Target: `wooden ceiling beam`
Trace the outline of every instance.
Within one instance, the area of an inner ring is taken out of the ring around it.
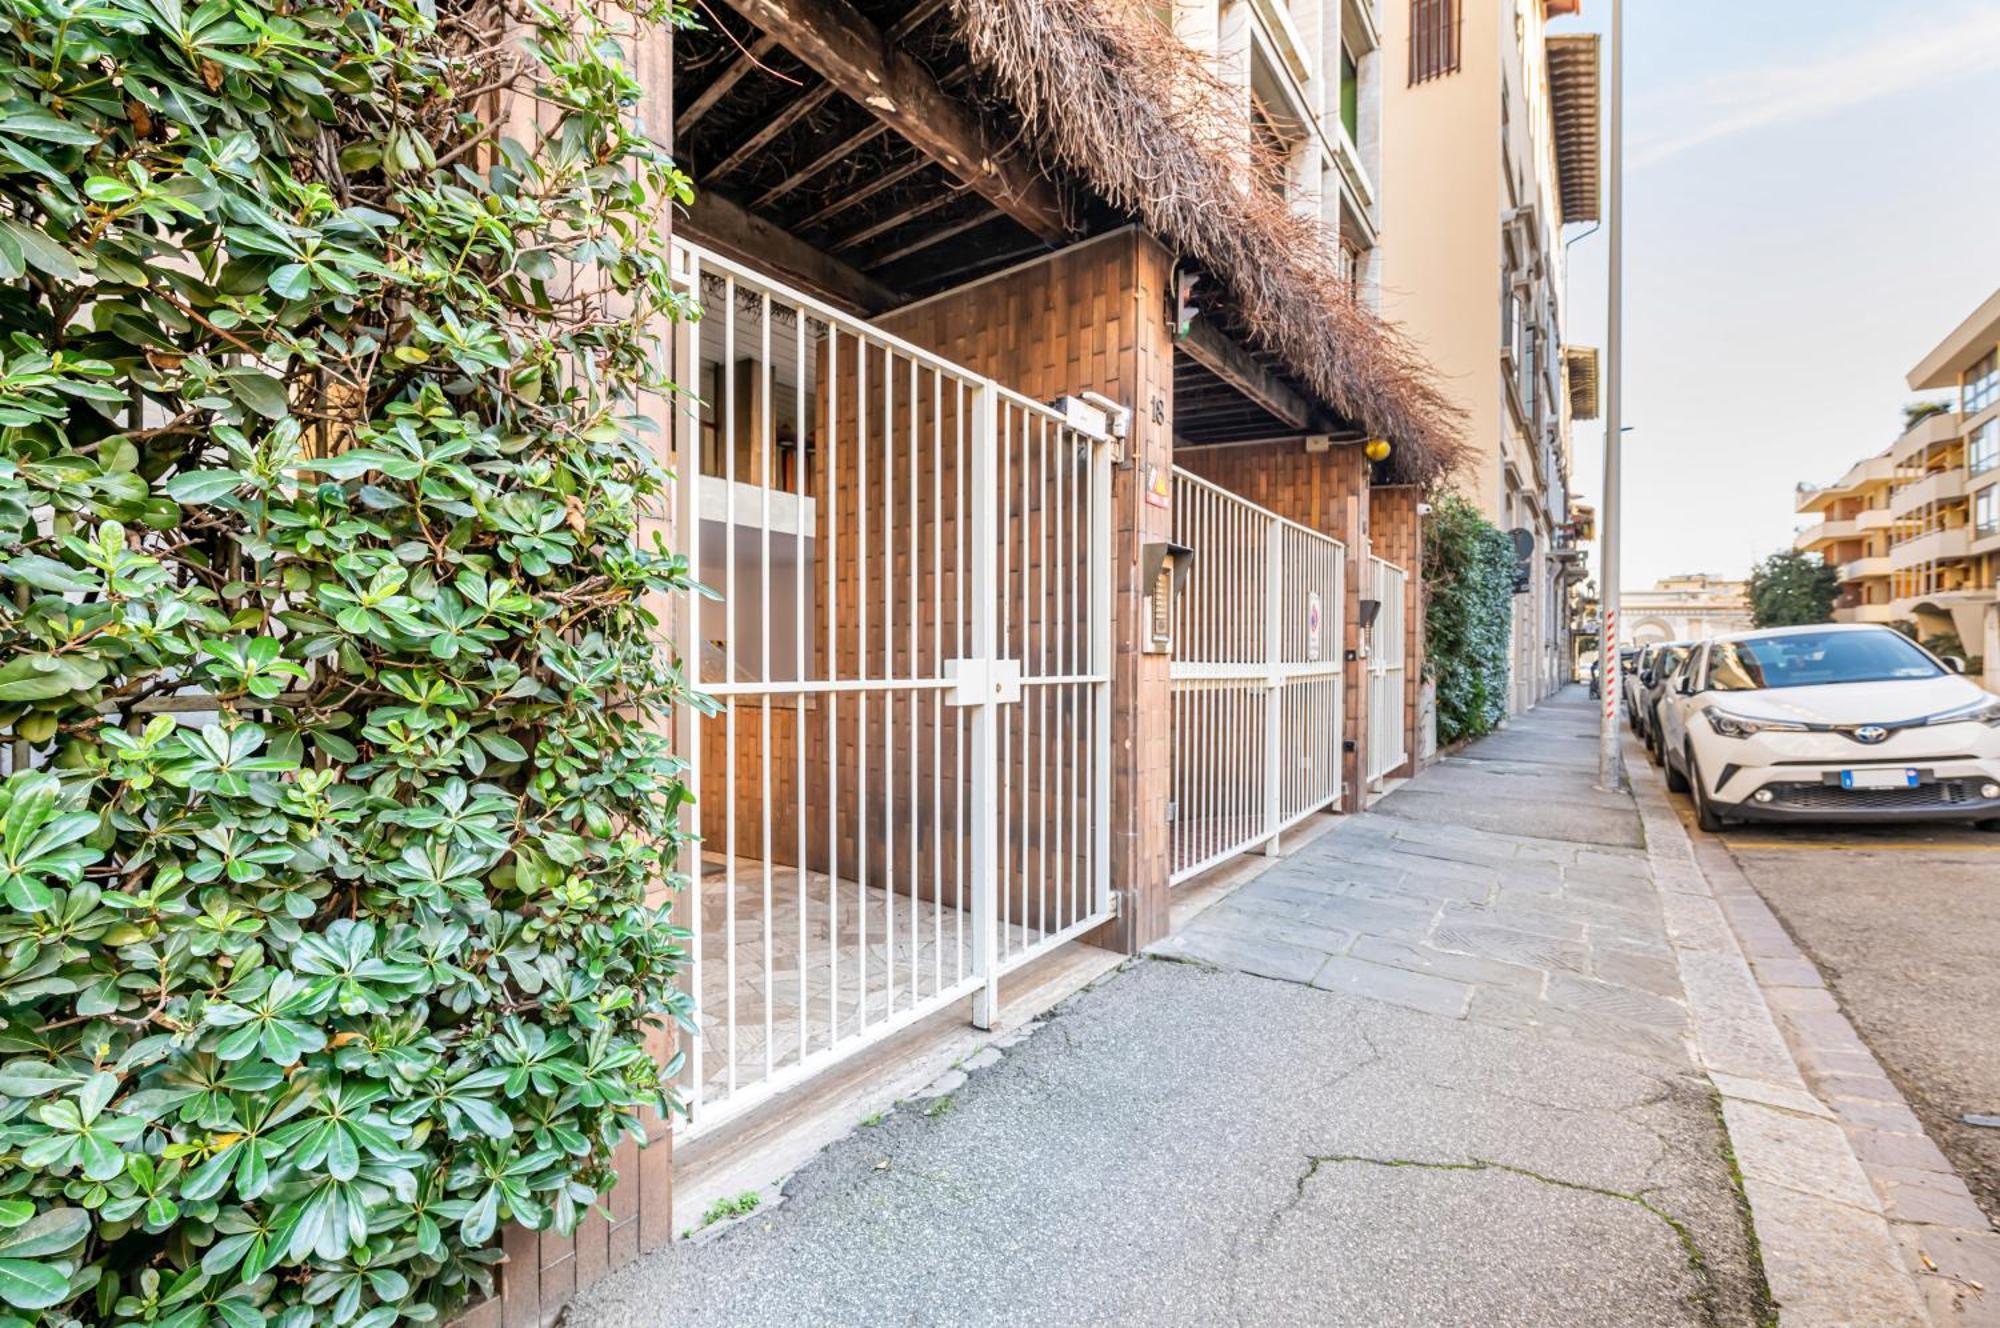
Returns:
[[[725,176],[753,158],[775,139],[827,101],[836,91],[831,84],[823,83],[797,98],[774,116],[766,125],[748,138],[718,164],[702,174],[702,178],[712,180]]]
[[[871,121],[863,128],[845,137],[817,157],[770,188],[756,200],[754,206],[760,210],[768,206],[806,181],[887,132],[888,126],[879,120]]]
[[[742,262],[774,271],[799,286],[863,317],[871,317],[902,302],[902,296],[848,264],[808,244],[712,190],[699,189],[683,217],[676,219],[676,229]]]
[[[795,230],[806,231],[863,202],[917,172],[936,165],[929,157],[917,153],[914,159],[873,179],[849,192],[842,194],[794,224]]]
[[[893,43],[848,0],[727,0],[730,6],[765,33],[771,35],[828,82],[1040,238],[1057,244],[1069,235],[1055,186],[1020,155],[995,156],[987,147],[977,119],[969,108],[949,96],[921,63]]]
[[[857,231],[840,238],[829,247],[832,252],[839,253],[867,242],[954,202],[965,196],[957,188],[943,190],[908,207],[880,218]]]
[[[949,239],[997,220],[1004,214],[995,208],[980,213],[919,236],[885,254],[867,259],[867,270],[874,271]]]
[[[1288,386],[1245,349],[1204,320],[1197,317],[1186,336],[1177,341],[1175,347],[1250,401],[1292,429],[1303,431],[1310,428],[1313,416],[1312,403],[1302,394]]]
[[[758,210],[762,210],[810,179],[889,130],[888,125],[879,120],[871,120],[866,127],[844,138],[759,196],[752,205]],[[965,77],[966,70],[962,67],[940,79],[939,87],[948,89]],[[866,194],[845,198],[814,216],[827,216],[860,199]],[[919,152],[920,163],[931,164],[933,159]],[[806,223],[799,223],[802,230]]]
[[[760,65],[764,57],[770,54],[778,45],[775,38],[764,35],[759,37],[701,92],[678,118],[676,125],[676,135],[683,135],[719,103],[746,76]]]

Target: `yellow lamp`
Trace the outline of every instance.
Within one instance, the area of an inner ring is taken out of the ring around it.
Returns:
[[[1363,449],[1365,457],[1371,462],[1380,462],[1388,458],[1392,451],[1391,444],[1384,438],[1373,438],[1366,442]]]

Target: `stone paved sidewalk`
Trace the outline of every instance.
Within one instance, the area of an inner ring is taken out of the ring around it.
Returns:
[[[1595,790],[1595,708],[1587,699],[1562,697],[1419,776],[1302,853],[1269,869],[1154,951],[1487,1025],[1527,1030],[1686,1067],[1687,1012],[1632,800]]]
[[[1591,790],[1590,708],[1558,701],[1423,776],[1210,909],[1179,939],[1065,1002],[1028,1038],[983,1052],[968,1068],[831,1147],[749,1218],[646,1258],[572,1306],[570,1324],[1060,1324],[1571,1325],[1749,1325],[1766,1323],[1769,1307],[1712,1086],[1690,1060],[1684,1003],[1631,800]]]

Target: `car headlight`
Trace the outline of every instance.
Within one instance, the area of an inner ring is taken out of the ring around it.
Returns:
[[[2000,696],[1982,699],[1959,708],[1928,717],[1924,721],[1925,726],[1933,725],[1972,722],[1984,723],[1990,726],[2000,727]]]
[[[1705,713],[1714,732],[1720,736],[1739,739],[1770,731],[1783,731],[1798,732],[1807,731],[1807,726],[1803,723],[1793,721],[1748,717],[1710,708]]]

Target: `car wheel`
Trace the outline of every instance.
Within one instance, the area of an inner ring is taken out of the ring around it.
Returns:
[[[1691,799],[1693,803],[1698,827],[1706,833],[1719,833],[1725,828],[1726,822],[1717,812],[1706,794],[1704,785],[1690,748],[1687,754],[1687,779]]]
[[[1658,711],[1656,707],[1649,711],[1646,748],[1651,763],[1657,767],[1663,764],[1664,740],[1661,731]]]
[[[1672,754],[1665,746],[1663,741],[1661,755],[1666,785],[1669,792],[1686,794],[1689,790],[1687,778]]]

